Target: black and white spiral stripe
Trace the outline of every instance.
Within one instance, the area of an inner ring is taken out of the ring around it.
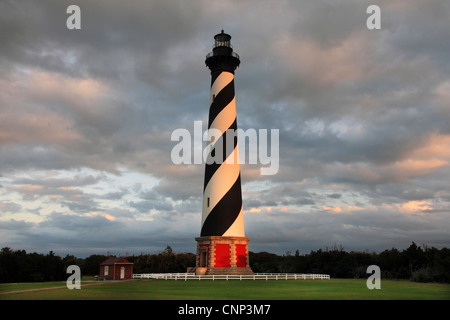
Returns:
[[[238,160],[238,145],[237,138],[233,135],[227,137],[226,130],[237,130],[236,115],[235,90],[234,89],[234,74],[227,71],[213,73],[212,78],[210,106],[208,129],[215,129],[221,132],[220,138],[210,142],[208,157],[214,157],[217,148],[222,147],[222,158],[215,162],[206,161],[203,199],[202,222],[201,236],[229,236],[244,237],[244,230],[240,173],[240,166]],[[229,144],[234,146],[233,150],[226,150],[232,148],[227,147]],[[235,140],[227,143],[227,138]]]

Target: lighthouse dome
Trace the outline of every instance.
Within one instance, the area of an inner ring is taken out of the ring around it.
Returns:
[[[220,33],[214,36],[215,41],[214,48],[219,47],[232,47],[230,42],[231,38],[232,37],[228,34],[224,33],[224,31],[222,28],[221,33]]]

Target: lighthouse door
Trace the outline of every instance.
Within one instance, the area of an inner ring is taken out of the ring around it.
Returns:
[[[207,254],[206,250],[202,250],[200,254],[200,267],[206,267]]]

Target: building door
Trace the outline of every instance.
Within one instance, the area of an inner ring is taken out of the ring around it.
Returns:
[[[120,272],[120,279],[124,279],[125,277],[125,267],[121,267]]]

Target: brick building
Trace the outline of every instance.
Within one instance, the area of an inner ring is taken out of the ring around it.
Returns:
[[[131,279],[132,275],[133,263],[130,263],[127,259],[123,258],[117,258],[113,257],[109,258],[100,264],[100,268],[99,275],[100,279],[111,280]]]

